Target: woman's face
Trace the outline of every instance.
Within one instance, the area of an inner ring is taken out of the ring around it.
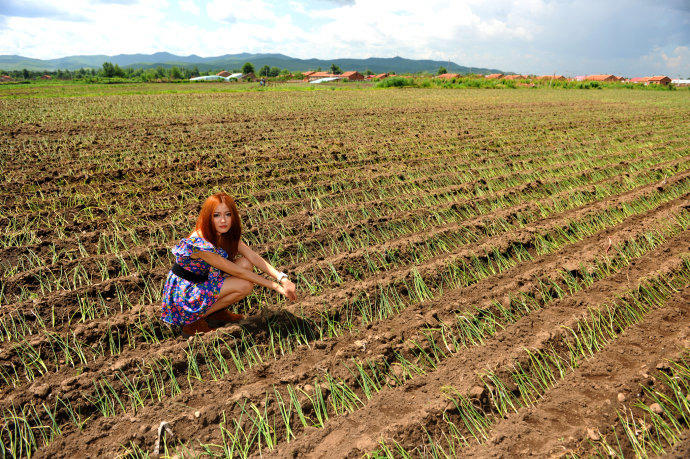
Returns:
[[[230,210],[226,204],[222,202],[215,207],[212,218],[213,220],[214,227],[217,233],[222,234],[226,233],[229,230],[232,223],[232,214]]]

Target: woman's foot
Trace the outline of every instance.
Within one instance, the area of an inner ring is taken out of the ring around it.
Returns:
[[[184,338],[188,338],[196,334],[201,334],[209,332],[212,330],[207,322],[203,317],[194,322],[187,324],[182,327],[182,335]]]
[[[218,311],[211,314],[206,317],[207,322],[210,327],[215,328],[220,327],[227,324],[241,321],[244,317],[243,315],[230,312],[227,308]]]

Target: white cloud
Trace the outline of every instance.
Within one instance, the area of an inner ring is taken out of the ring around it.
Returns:
[[[165,51],[208,56],[240,52],[278,52],[299,58],[388,57],[395,55],[419,59],[453,60],[463,65],[496,68],[525,73],[639,73],[647,67],[663,74],[675,68],[679,72],[688,72],[688,10],[667,8],[649,0],[608,0],[604,3],[593,0],[458,0],[454,1],[426,0],[333,1],[329,0],[210,0],[205,3],[199,0],[46,0],[41,2],[42,10],[26,10],[19,0],[0,0],[0,54],[16,54],[41,58],[51,58],[77,54],[110,54]]]
[[[207,13],[210,19],[217,21],[230,23],[239,22],[272,21],[277,18],[272,7],[263,0],[211,0],[206,6]]]
[[[686,46],[678,46],[668,51],[660,48],[656,48],[651,52],[640,59],[641,63],[640,68],[649,69],[649,73],[660,73],[675,77],[687,78],[690,74],[690,47]]]
[[[141,0],[137,5],[124,5],[120,3],[93,3],[83,0],[66,0],[60,3],[61,7],[68,11],[78,11],[87,20],[67,23],[44,17],[7,17],[3,28],[0,32],[0,54],[16,54],[45,59],[77,54],[109,54],[147,52],[153,52],[169,49],[170,24],[166,23],[164,10],[169,4],[164,0]]]
[[[197,16],[201,14],[201,9],[197,3],[193,0],[180,0],[178,4],[180,9],[185,12],[193,14]]]
[[[686,71],[690,70],[690,48],[686,46],[678,46],[673,50],[673,54],[670,56],[663,52],[661,54],[662,59],[667,66],[672,69]]]

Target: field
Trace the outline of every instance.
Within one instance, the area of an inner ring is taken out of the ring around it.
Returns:
[[[367,89],[226,92],[219,85],[142,85],[0,89],[0,227],[0,435],[3,457],[111,457],[184,456],[436,457],[453,456],[689,456],[690,443],[690,91]],[[236,197],[243,220],[245,241],[296,281],[301,298],[291,305],[260,287],[237,307],[248,319],[186,340],[159,321],[161,288],[173,260],[169,249],[190,232],[203,198],[219,190]]]

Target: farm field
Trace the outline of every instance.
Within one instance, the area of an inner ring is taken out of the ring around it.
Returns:
[[[690,91],[389,89],[225,92],[214,85],[200,85],[187,92],[167,93],[142,84],[123,93],[114,90],[2,89],[0,93],[0,227],[0,433],[2,457],[149,457],[158,445],[161,456],[374,457],[661,455],[688,457],[690,439]],[[159,320],[161,288],[173,260],[169,249],[190,232],[204,198],[220,190],[235,196],[243,221],[243,240],[297,282],[300,300],[292,305],[259,287],[236,308],[248,319],[186,340]]]

